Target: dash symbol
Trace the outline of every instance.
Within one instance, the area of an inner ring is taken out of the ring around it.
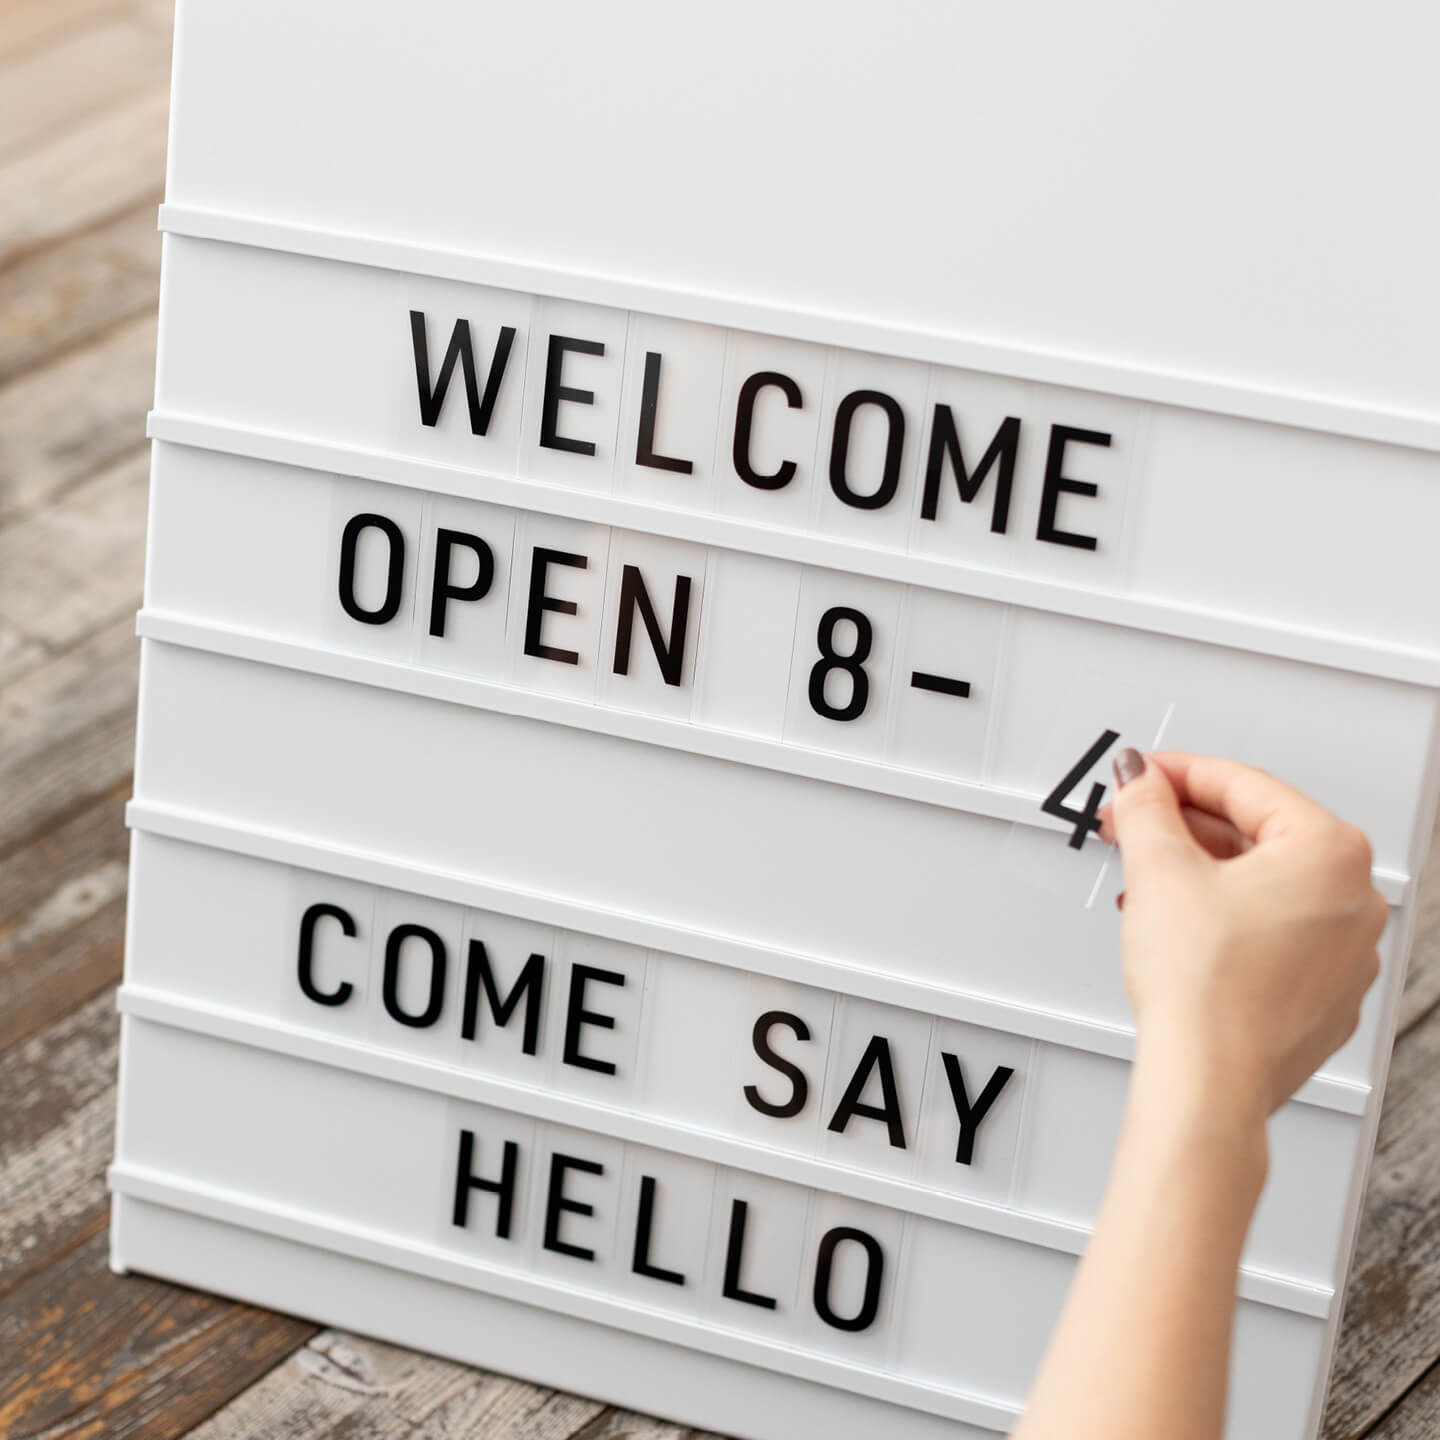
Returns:
[[[912,688],[960,698],[969,698],[971,688],[968,681],[923,672],[914,671],[910,683]]]

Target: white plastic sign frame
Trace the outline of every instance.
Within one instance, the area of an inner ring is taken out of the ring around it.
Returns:
[[[1360,1031],[1272,1122],[1272,1171],[1240,1273],[1229,1440],[1308,1440],[1316,1434],[1439,784],[1440,648],[1430,552],[1440,521],[1440,377],[1432,374],[1434,220],[1402,184],[1383,265],[1363,206],[1338,213],[1302,184],[1323,137],[1292,156],[1285,186],[1262,145],[1276,107],[1329,124],[1328,70],[1296,56],[1257,89],[1239,83],[1268,44],[1323,52],[1328,21],[1297,8],[1160,18],[1138,2],[1003,8],[735,3],[722,20],[653,3],[528,7],[372,0],[180,0],[164,258],[131,880],[112,1246],[115,1263],[754,1440],[1001,1434],[1016,1418],[1104,1190],[1134,1044],[1117,958],[1120,866],[1093,835],[1115,748],[1164,742],[1265,764],[1366,828],[1393,917]],[[1386,129],[1394,66],[1420,61],[1346,30],[1348,61],[1372,106],[1346,122],[1369,185],[1406,174],[1413,128]],[[1203,77],[1228,103],[1199,118],[1167,100]],[[1280,306],[1266,266],[1283,253],[1293,310]]]

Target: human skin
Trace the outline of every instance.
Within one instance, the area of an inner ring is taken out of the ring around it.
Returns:
[[[1121,848],[1125,874],[1123,941],[1125,978],[1136,1020],[1137,1043],[1127,1111],[1106,1197],[1014,1440],[1219,1440],[1223,1432],[1234,1295],[1242,1246],[1268,1170],[1266,1121],[1357,1028],[1362,997],[1378,975],[1377,943],[1386,922],[1387,906],[1371,882],[1371,848],[1362,833],[1264,772],[1205,756],[1125,752],[1116,761],[1117,791],[1102,834]]]

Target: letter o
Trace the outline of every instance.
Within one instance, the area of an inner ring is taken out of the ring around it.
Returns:
[[[386,944],[382,991],[384,1007],[388,1014],[399,1023],[417,1029],[428,1028],[438,1020],[443,1010],[447,962],[446,947],[441,937],[427,927],[416,924],[401,924],[391,931]],[[425,1009],[417,1015],[404,1010],[399,998],[400,963],[405,942],[411,938],[423,940],[430,952],[430,985]]]
[[[874,1236],[853,1227],[834,1227],[821,1238],[817,1254],[813,1301],[816,1312],[825,1323],[841,1331],[858,1332],[867,1329],[874,1321],[879,1310],[884,1268],[884,1256],[882,1248]],[[860,1308],[854,1316],[844,1317],[836,1314],[830,1302],[835,1253],[839,1245],[846,1240],[859,1244],[866,1253],[867,1265],[864,1293]]]
[[[346,522],[341,539],[338,589],[341,606],[350,617],[364,624],[382,625],[395,618],[402,604],[405,557],[405,539],[398,525],[386,516],[373,513],[360,513]],[[355,593],[357,553],[360,538],[364,530],[378,529],[386,538],[388,546],[386,589],[382,603],[373,610],[362,607]]]

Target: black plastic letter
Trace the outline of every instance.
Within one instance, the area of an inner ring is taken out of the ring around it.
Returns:
[[[922,518],[933,521],[937,518],[940,487],[947,458],[953,469],[960,500],[973,503],[992,467],[998,466],[990,528],[993,533],[1006,533],[1022,424],[1018,417],[1008,417],[1001,423],[973,473],[967,472],[952,411],[948,405],[937,404],[934,410],[921,509]]]
[[[1037,540],[1092,551],[1097,548],[1097,538],[1059,529],[1056,522],[1059,499],[1062,492],[1087,497],[1095,497],[1100,489],[1095,483],[1073,480],[1063,475],[1066,445],[1071,442],[1109,447],[1112,439],[1111,434],[1054,424],[1051,428],[1037,531]]]
[[[660,1281],[683,1286],[687,1281],[682,1273],[651,1264],[649,1258],[657,1183],[653,1176],[645,1175],[641,1177],[632,1266],[633,1272]]]
[[[774,1298],[743,1289],[740,1284],[746,1230],[748,1219],[748,1202],[735,1198],[732,1203],[722,1290],[724,1297],[770,1310],[776,1309],[777,1303]]]
[[[429,428],[437,425],[457,358],[462,368],[472,433],[478,436],[486,435],[516,333],[514,327],[504,325],[499,331],[483,395],[479,391],[469,319],[459,318],[453,327],[450,341],[435,383],[431,385],[426,316],[424,312],[412,310],[410,314],[413,350],[421,420]]]
[[[585,1009],[585,986],[591,981],[619,986],[627,984],[624,974],[575,963],[571,971],[562,1060],[567,1064],[611,1075],[616,1073],[616,1064],[584,1055],[580,1051],[581,1027],[586,1024],[614,1030],[616,1022],[613,1016]]]
[[[1014,1074],[1013,1067],[997,1066],[973,1104],[969,1100],[960,1062],[957,1056],[948,1052],[942,1052],[942,1058],[959,1124],[956,1158],[957,1164],[972,1164],[977,1133],[980,1124]]]
[[[583,455],[594,455],[597,451],[594,443],[560,435],[557,430],[558,412],[561,401],[593,405],[595,392],[564,385],[562,379],[566,351],[603,356],[606,346],[601,342],[551,335],[549,341],[543,395],[539,443],[544,447]]]
[[[647,352],[644,373],[637,442],[636,464],[682,474],[692,474],[694,462],[657,454],[654,449],[662,355],[657,352]]]
[[[676,578],[669,641],[665,637],[640,569],[627,563],[623,567],[619,598],[619,608],[613,669],[616,674],[628,676],[632,644],[634,615],[638,610],[662,676],[667,685],[678,686],[682,684],[692,579],[680,574]]]
[[[752,1033],[752,1044],[756,1054],[763,1062],[787,1077],[792,1084],[789,1098],[779,1103],[766,1100],[755,1085],[744,1086],[744,1095],[751,1107],[763,1114],[777,1118],[790,1118],[802,1112],[808,1100],[808,1078],[799,1067],[778,1054],[770,1045],[769,1032],[777,1024],[789,1027],[801,1042],[811,1039],[809,1027],[801,1017],[784,1011],[768,1011],[756,1020]]]
[[[437,531],[429,623],[429,634],[436,637],[444,637],[448,600],[474,601],[484,598],[492,587],[494,576],[494,556],[490,546],[480,537],[463,532],[442,528]],[[451,556],[455,548],[469,549],[475,557],[477,566],[475,579],[467,585],[455,585],[451,578]]]
[[[416,924],[401,924],[391,931],[386,944],[383,974],[382,995],[385,1011],[398,1022],[411,1028],[428,1028],[438,1020],[443,1009],[447,961],[446,947],[441,937],[427,927]],[[399,997],[400,967],[405,941],[413,938],[423,941],[430,952],[430,982],[426,1008],[418,1014],[411,1014],[402,1007]]]
[[[750,457],[755,401],[760,391],[768,386],[778,388],[784,395],[789,408],[796,409],[803,407],[802,392],[797,382],[785,374],[767,371],[750,375],[739,390],[733,446],[733,461],[736,472],[745,483],[762,490],[778,490],[784,488],[798,471],[795,462],[787,459],[781,462],[777,470],[767,475],[756,471]]]
[[[483,1179],[473,1174],[475,1135],[468,1129],[461,1130],[452,1216],[452,1224],[463,1229],[468,1225],[470,1191],[477,1189],[497,1194],[496,1237],[507,1240],[510,1236],[519,1154],[517,1143],[508,1140],[504,1143],[501,1175],[498,1180]]]
[[[832,1132],[843,1133],[853,1115],[886,1123],[890,1144],[894,1148],[907,1148],[900,1102],[889,1042],[885,1037],[876,1035],[871,1038],[827,1127]],[[883,1103],[879,1106],[862,1103],[861,1098],[872,1072],[878,1069]]]
[[[552,1154],[547,1194],[543,1242],[546,1249],[590,1262],[595,1259],[595,1252],[588,1248],[571,1244],[561,1240],[559,1234],[562,1212],[568,1212],[588,1216],[594,1215],[594,1206],[587,1202],[576,1201],[564,1195],[565,1174],[571,1169],[594,1175],[603,1175],[604,1168],[602,1164],[556,1152]]]
[[[866,1232],[852,1227],[834,1227],[823,1236],[818,1247],[813,1297],[816,1312],[823,1321],[834,1328],[849,1332],[863,1331],[871,1325],[878,1314],[884,1270],[884,1253],[877,1239]],[[846,1318],[836,1314],[830,1302],[830,1295],[835,1251],[843,1240],[859,1244],[866,1253],[867,1267],[863,1298],[856,1315]]]
[[[339,572],[339,599],[346,613],[361,623],[380,625],[387,623],[398,614],[403,597],[405,553],[405,539],[398,525],[386,516],[372,513],[353,515],[342,531]],[[362,532],[371,528],[379,530],[387,539],[389,551],[385,597],[379,607],[370,611],[361,606],[355,594],[355,575],[358,543]]]
[[[322,902],[310,905],[301,918],[299,933],[297,976],[300,989],[307,998],[320,1005],[333,1007],[345,1004],[353,993],[352,983],[343,980],[333,992],[321,992],[314,983],[313,970],[314,929],[321,918],[333,918],[340,924],[343,934],[353,938],[357,933],[356,923],[351,915],[339,905]]]
[[[545,645],[541,638],[545,611],[572,615],[578,614],[577,602],[558,599],[546,594],[547,568],[553,563],[581,569],[589,568],[586,556],[536,546],[533,551],[527,610],[524,650],[527,655],[578,666],[578,652]]]
[[[846,504],[856,508],[870,510],[882,508],[894,498],[901,478],[905,428],[904,412],[896,399],[884,392],[859,389],[844,396],[837,407],[833,428],[829,467],[831,490]],[[874,491],[868,494],[855,491],[849,484],[847,469],[851,429],[855,413],[862,405],[875,405],[884,411],[888,422],[888,434],[885,459],[880,480]]]
[[[527,1055],[536,1055],[540,1024],[545,957],[537,952],[531,954],[507,996],[502,1001],[483,940],[472,938],[468,945],[466,978],[462,1012],[462,1039],[476,1039],[479,999],[482,988],[496,1026],[505,1027],[522,1001],[525,1005],[522,1050]]]

